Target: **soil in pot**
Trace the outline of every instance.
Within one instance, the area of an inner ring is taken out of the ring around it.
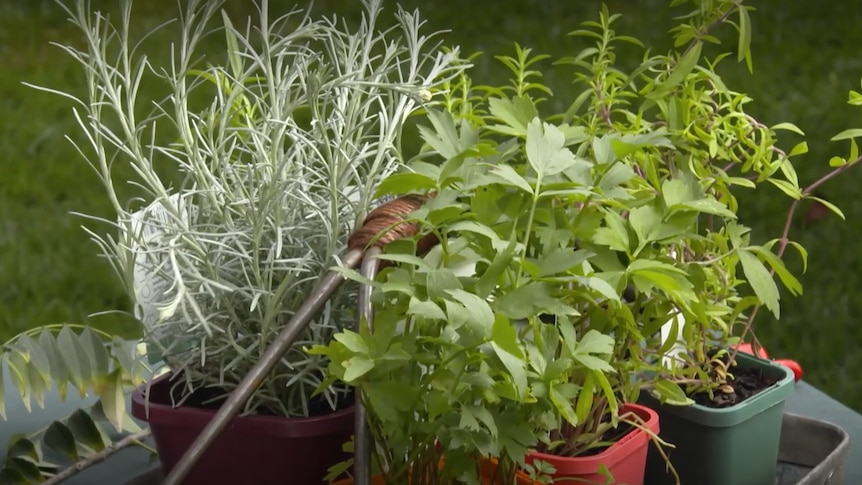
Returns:
[[[556,471],[552,476],[557,483],[607,484],[607,477],[600,472],[603,465],[613,477],[613,483],[624,483],[628,485],[644,485],[644,473],[648,449],[651,438],[645,430],[621,421],[618,427],[605,433],[602,439],[613,442],[610,446],[594,448],[575,457],[569,457],[539,452],[528,453],[527,462],[533,464],[536,460],[550,463]],[[635,404],[626,404],[620,411],[621,415],[630,412],[638,416],[648,429],[654,433],[659,433],[659,418],[654,410]]]
[[[750,367],[741,367],[736,363],[729,367],[729,377],[725,385],[714,391],[712,397],[706,392],[698,392],[689,395],[697,404],[712,408],[726,408],[740,403],[769,388],[778,382],[779,378],[772,374],[766,374],[762,368]],[[721,358],[725,365],[729,364],[730,355],[726,354]],[[711,358],[718,350],[711,350],[709,354]]]
[[[354,409],[347,402],[344,409],[306,418],[288,418],[259,414],[234,418],[209,448],[184,481],[185,484],[222,483],[253,483],[257,485],[322,485],[328,468],[350,457],[341,448],[352,436],[354,428]],[[216,413],[217,403],[212,400],[213,394],[202,393],[195,397],[200,408],[187,405],[172,407],[172,387],[176,387],[167,374],[136,390],[132,393],[132,415],[150,424],[164,475],[169,473]],[[223,394],[211,389],[217,399]]]
[[[176,385],[171,388],[170,395],[154,395],[150,397],[150,402],[157,402],[161,404],[199,409],[218,411],[229,396],[229,392],[216,386],[206,387],[198,387],[190,394],[183,396],[184,386]],[[354,402],[353,391],[351,388],[348,393],[344,394],[337,400],[335,410],[323,396],[315,396],[309,399],[309,417],[316,417],[323,416],[350,408]],[[265,416],[279,416],[278,412],[271,408],[264,406],[257,409],[255,414]]]
[[[656,410],[661,420],[661,438],[676,447],[665,450],[684,484],[691,483],[701,485],[759,485],[774,482],[779,446],[784,402],[793,390],[794,374],[790,369],[773,362],[739,352],[736,357],[736,365],[729,370],[734,377],[729,383],[733,392],[716,392],[713,400],[707,395],[691,395],[697,402],[689,406],[663,405],[648,392],[641,393],[640,402]],[[665,459],[652,447],[648,454],[646,480],[651,485],[675,485],[675,478],[668,472]]]

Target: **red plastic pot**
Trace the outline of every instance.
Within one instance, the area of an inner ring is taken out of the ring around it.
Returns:
[[[530,452],[527,457],[527,463],[531,464],[538,460],[552,464],[555,469],[554,480],[560,483],[569,483],[568,479],[578,479],[571,483],[595,484],[605,484],[608,480],[599,473],[601,464],[605,466],[613,477],[613,483],[632,485],[643,485],[650,435],[642,429],[636,428],[601,453],[592,456],[578,457],[566,457],[537,452]],[[638,416],[653,433],[659,433],[659,419],[657,413],[651,409],[637,404],[625,404],[619,413],[631,412]]]
[[[354,422],[354,407],[327,415],[308,418],[285,418],[259,415],[239,416],[233,419],[197,463],[183,482],[188,485],[242,483],[261,485],[308,485],[323,484],[329,467],[350,457],[342,451],[342,446],[352,437]],[[216,412],[212,410],[187,407],[172,407],[170,396],[171,382],[166,374],[132,393],[132,416],[149,423],[163,471],[167,475],[181,458]]]

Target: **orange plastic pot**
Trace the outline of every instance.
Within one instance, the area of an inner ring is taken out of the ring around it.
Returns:
[[[556,469],[552,479],[561,483],[605,484],[608,480],[598,472],[603,464],[613,477],[613,482],[629,485],[643,485],[650,436],[644,429],[636,428],[601,453],[592,456],[578,457],[566,457],[537,452],[529,452],[526,462],[531,464],[538,460],[549,463]],[[645,426],[656,434],[660,431],[658,414],[650,408],[635,404],[625,404],[619,413],[632,412],[645,422]],[[577,479],[571,482],[566,480]]]
[[[482,460],[480,472],[480,477],[482,485],[499,485],[493,481],[496,469],[496,462],[489,460]],[[516,477],[516,485],[537,485],[532,479],[523,472],[517,472]],[[382,475],[373,475],[371,481],[371,485],[387,485]],[[335,482],[331,485],[354,485],[354,478],[347,478]]]

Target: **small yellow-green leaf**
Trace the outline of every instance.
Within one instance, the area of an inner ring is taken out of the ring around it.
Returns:
[[[841,166],[846,165],[847,161],[846,160],[842,158],[837,156],[834,156],[830,158],[828,163],[830,167],[836,168]]]
[[[751,38],[751,23],[749,13],[745,5],[738,5],[739,19],[738,31],[739,35],[738,40],[738,61],[742,61],[750,54]]]
[[[818,197],[812,196],[808,196],[807,198],[818,202],[840,217],[844,220],[847,220],[842,210],[832,203],[824,199]]]
[[[772,126],[771,129],[774,131],[781,130],[790,131],[804,136],[804,132],[796,125],[792,123],[788,122],[783,122]]]
[[[862,136],[862,129],[856,128],[854,129],[847,129],[839,133],[831,138],[831,141],[837,141],[854,138]]]
[[[792,157],[808,153],[808,147],[807,142],[803,141],[794,146],[792,150],[789,152],[788,157]]]

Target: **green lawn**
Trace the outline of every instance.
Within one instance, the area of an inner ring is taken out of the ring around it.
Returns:
[[[108,207],[96,178],[63,136],[79,136],[67,101],[24,87],[22,81],[81,92],[83,75],[70,58],[48,42],[80,43],[80,36],[52,1],[6,0],[0,4],[0,262],[0,341],[26,328],[49,323],[88,321],[87,315],[128,306],[113,275],[70,211],[109,216]],[[862,11],[847,2],[795,2],[760,0],[753,16],[755,76],[749,75],[742,66],[728,63],[724,70],[729,86],[748,93],[757,101],[750,110],[764,122],[793,121],[807,133],[811,151],[799,164],[800,177],[808,183],[824,171],[829,156],[845,153],[847,147],[827,142],[830,137],[844,128],[862,126],[862,114],[845,104],[848,89],[858,89],[862,70],[862,31],[858,27]],[[756,330],[774,356],[793,357],[802,363],[808,380],[858,410],[862,410],[862,371],[862,328],[854,318],[862,309],[862,299],[855,296],[862,287],[862,256],[856,256],[862,236],[862,201],[854,190],[862,173],[852,172],[824,187],[821,195],[843,207],[849,222],[830,216],[811,223],[800,219],[792,234],[810,250],[809,272],[804,276],[805,298],[787,301],[780,323],[762,315]],[[459,44],[468,52],[480,50],[489,54],[508,54],[516,41],[537,51],[564,56],[577,51],[578,41],[564,35],[586,19],[595,17],[599,1],[560,2],[526,0],[462,3],[437,0],[404,0],[401,5],[412,8],[421,4],[429,29],[451,29],[450,44]],[[618,28],[664,50],[672,20],[665,1],[608,0],[609,9],[624,14]],[[786,198],[769,193],[745,198],[744,220],[766,239],[779,235],[788,203]],[[137,29],[146,30],[175,13],[175,2],[137,2]],[[112,315],[89,319],[93,325],[133,335],[135,328],[128,320]],[[483,82],[505,72],[486,55],[476,69]],[[558,72],[547,80],[556,91],[570,89],[564,72]],[[349,3],[344,0],[317,0],[315,9],[326,12]],[[157,55],[168,55],[166,35],[149,44]],[[272,0],[273,8],[284,8],[293,2]],[[95,0],[92,4],[103,7],[117,2]],[[230,7],[240,12],[240,2],[231,0]],[[348,16],[355,17],[355,3],[351,1]],[[384,0],[394,8],[396,0]]]

